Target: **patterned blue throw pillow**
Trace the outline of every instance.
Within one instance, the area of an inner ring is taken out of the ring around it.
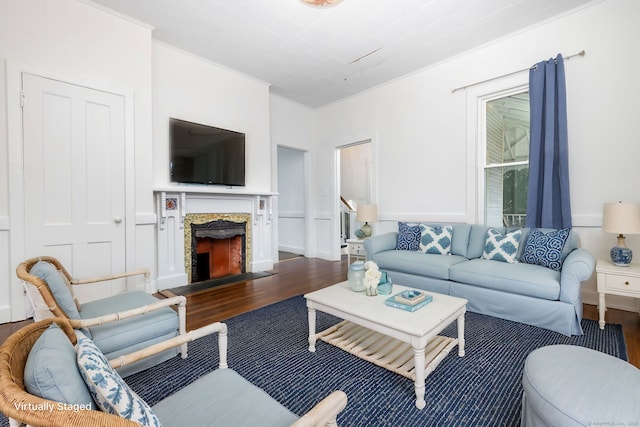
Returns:
[[[448,255],[451,251],[451,246],[453,229],[452,226],[437,226],[433,227],[422,224],[420,224],[421,235],[420,244],[420,251],[424,253]]]
[[[565,229],[545,232],[539,229],[533,229],[528,236],[523,254],[521,258],[522,262],[530,264],[539,265],[558,271],[561,270],[563,261],[562,252],[570,233],[570,228]]]
[[[522,234],[522,230],[517,230],[504,234],[501,233],[495,229],[491,228],[487,231],[487,236],[484,250],[482,256],[483,259],[512,263],[517,262],[516,257],[518,251],[519,243]]]
[[[420,243],[421,233],[420,226],[416,225],[412,226],[404,222],[398,222],[398,235],[396,247],[397,250],[401,250],[418,251],[420,248]]]
[[[76,350],[78,367],[83,378],[95,403],[105,412],[117,415],[137,422],[143,426],[161,427],[161,423],[147,403],[136,394],[110,365],[106,358],[90,339],[77,330],[78,341]]]

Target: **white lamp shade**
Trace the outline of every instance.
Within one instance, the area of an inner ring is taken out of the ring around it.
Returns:
[[[356,221],[361,222],[376,222],[378,218],[377,205],[373,204],[364,204],[362,205],[358,205],[357,208]]]
[[[603,222],[602,229],[604,232],[616,234],[640,234],[640,204],[626,203],[618,202],[620,203],[606,203],[603,207]]]

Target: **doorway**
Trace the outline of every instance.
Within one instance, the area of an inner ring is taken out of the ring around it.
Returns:
[[[342,251],[346,246],[346,240],[355,237],[355,232],[361,225],[355,221],[358,204],[365,204],[374,203],[373,178],[373,152],[371,140],[365,140],[338,148],[338,160],[339,164],[337,181],[338,185],[340,225],[340,244]]]
[[[278,199],[278,251],[287,257],[289,254],[306,255],[306,192],[305,151],[281,146],[277,146]]]

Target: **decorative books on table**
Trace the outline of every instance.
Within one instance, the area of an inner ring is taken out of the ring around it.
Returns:
[[[432,301],[432,296],[420,291],[414,290],[405,290],[386,299],[385,302],[386,305],[412,312],[413,312],[423,307]]]

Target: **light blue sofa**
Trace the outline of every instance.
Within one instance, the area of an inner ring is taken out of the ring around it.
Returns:
[[[543,266],[520,262],[512,263],[482,259],[489,227],[503,233],[516,230],[475,224],[426,224],[433,227],[452,226],[451,253],[447,255],[424,253],[417,251],[397,250],[398,232],[392,232],[366,238],[364,244],[368,259],[376,262],[381,269],[387,271],[393,282],[418,289],[461,297],[468,300],[467,310],[545,328],[567,335],[582,335],[581,321],[582,317],[581,282],[591,278],[596,261],[587,250],[579,247],[579,237],[571,230],[562,253],[564,260],[560,272]],[[523,228],[516,260],[520,260],[528,236],[531,230]]]

